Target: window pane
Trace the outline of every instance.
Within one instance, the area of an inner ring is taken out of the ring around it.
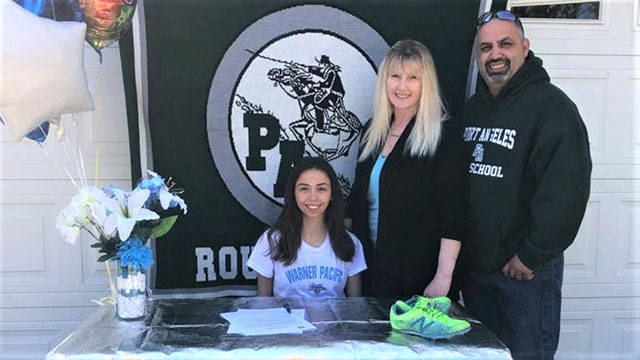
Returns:
[[[565,4],[543,5],[515,6],[511,8],[512,12],[522,18],[546,18],[569,19],[599,19],[599,11],[600,1],[592,1],[590,2],[571,3]]]

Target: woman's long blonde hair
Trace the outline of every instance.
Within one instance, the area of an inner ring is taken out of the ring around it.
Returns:
[[[380,66],[378,74],[372,123],[364,135],[361,144],[361,151],[358,160],[363,161],[370,156],[377,154],[383,145],[389,130],[393,113],[393,108],[386,94],[386,81],[390,70],[410,64],[416,64],[422,69],[422,89],[417,111],[415,124],[409,136],[404,150],[412,156],[419,157],[432,156],[435,152],[440,139],[441,123],[447,118],[442,101],[433,59],[425,45],[413,40],[403,40],[394,44]]]

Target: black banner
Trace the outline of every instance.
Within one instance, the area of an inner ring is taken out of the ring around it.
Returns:
[[[189,210],[168,234],[156,241],[155,292],[180,292],[198,289],[242,294],[255,286],[255,273],[247,268],[246,261],[257,238],[279,214],[283,182],[294,161],[305,155],[320,155],[330,160],[340,176],[340,183],[346,195],[351,184],[361,127],[371,116],[377,66],[394,41],[410,38],[423,42],[432,52],[449,114],[454,115],[462,106],[480,0],[384,1],[372,0],[329,1],[154,0],[143,2],[145,14],[150,137],[152,142],[154,170],[165,176],[172,176],[183,189]],[[137,144],[135,90],[131,73],[133,52],[124,48],[132,43],[124,40],[121,44],[132,144]],[[138,155],[132,150],[132,174],[139,174]]]

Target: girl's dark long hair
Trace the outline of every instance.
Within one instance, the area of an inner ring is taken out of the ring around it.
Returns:
[[[341,261],[351,261],[355,252],[355,247],[353,241],[344,228],[343,211],[344,206],[341,189],[335,172],[331,166],[323,157],[306,157],[299,161],[291,171],[286,183],[284,191],[284,205],[280,217],[268,232],[268,236],[270,247],[270,255],[273,260],[282,262],[287,266],[295,261],[302,241],[301,235],[303,216],[297,205],[295,195],[295,185],[301,174],[306,170],[314,169],[324,172],[330,180],[331,190],[331,200],[324,213],[324,221],[328,231],[331,245],[334,252]],[[273,235],[276,231],[279,235],[279,240],[275,239]]]

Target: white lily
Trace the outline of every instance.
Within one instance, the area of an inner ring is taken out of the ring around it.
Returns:
[[[185,215],[187,212],[187,206],[185,202],[182,198],[175,194],[169,191],[168,187],[166,185],[162,185],[158,191],[158,198],[160,201],[161,206],[163,210],[167,210],[170,206],[172,201],[175,201],[183,212]],[[160,177],[159,175],[151,170],[147,170],[147,173],[153,177]]]
[[[113,232],[109,232],[105,229],[105,225],[107,217],[107,207],[106,209],[107,198],[105,197],[103,202],[99,203],[94,203],[89,206],[93,218],[94,223],[98,229],[98,231],[102,231],[102,234],[108,237],[112,237],[114,234]]]
[[[158,197],[160,201],[162,209],[166,210],[169,208],[172,201],[175,201],[183,212],[185,215],[187,212],[187,208],[186,204],[182,198],[175,194],[169,191],[167,187],[163,186],[158,193]]]
[[[153,177],[161,177],[160,175],[153,171],[149,169],[147,169],[147,173]]]
[[[179,206],[182,211],[183,209],[183,214],[186,214],[187,212],[187,206],[185,202],[182,198],[175,194],[173,194],[173,198],[172,200],[176,202]]]
[[[100,209],[104,207],[104,199],[106,198],[102,190],[94,186],[88,186],[82,188],[77,194],[73,196],[68,207],[67,206],[69,216],[73,213],[74,221],[78,224],[86,227],[90,225],[92,221],[97,218],[95,212],[97,211],[101,213],[105,211]],[[104,217],[100,220],[104,221]]]
[[[137,221],[146,220],[154,220],[159,218],[158,214],[142,207],[150,195],[150,191],[145,189],[136,189],[128,194],[116,194],[115,199],[105,199],[107,209],[111,212],[107,216],[104,225],[104,229],[106,233],[114,233],[116,229],[121,240],[124,241],[128,239]]]
[[[76,222],[75,217],[74,210],[72,206],[68,206],[60,212],[56,218],[56,227],[63,236],[65,241],[69,243],[74,244],[79,234],[81,229]]]

